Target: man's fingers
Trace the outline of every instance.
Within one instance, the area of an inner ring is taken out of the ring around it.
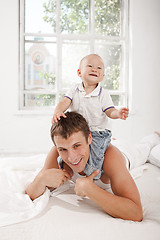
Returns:
[[[88,176],[88,178],[93,180],[94,178],[95,177],[99,174],[100,170],[98,169],[96,169],[92,174]]]
[[[71,175],[64,169],[63,168],[64,175],[66,178],[71,180]]]

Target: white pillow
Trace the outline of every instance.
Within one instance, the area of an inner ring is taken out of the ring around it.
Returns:
[[[155,165],[159,167],[160,167],[160,144],[159,144],[154,147],[152,149],[150,153],[148,158],[149,162],[150,162]]]

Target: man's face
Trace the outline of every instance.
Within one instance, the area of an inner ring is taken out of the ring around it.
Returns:
[[[81,131],[73,133],[70,137],[69,137],[66,139],[59,135],[58,136],[54,136],[54,141],[57,148],[58,152],[60,156],[67,165],[74,171],[79,173],[83,171],[89,158],[89,145],[90,145],[92,141],[92,138],[91,133],[88,138],[88,143],[83,133]]]

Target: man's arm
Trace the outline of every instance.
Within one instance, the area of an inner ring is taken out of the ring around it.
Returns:
[[[107,149],[105,156],[105,160],[103,166],[104,173],[110,178],[111,187],[114,194],[112,194],[102,189],[95,184],[93,180],[94,176],[97,175],[96,171],[92,173],[89,177],[77,179],[75,190],[78,195],[83,196],[87,196],[99,205],[105,211],[112,216],[117,218],[121,218],[126,220],[141,221],[143,217],[141,203],[139,193],[136,186],[125,165],[125,161],[122,155],[119,150],[112,146]]]
[[[34,181],[27,186],[26,191],[26,192],[30,197],[33,200],[37,198],[42,195],[45,191],[46,187],[51,188],[57,188],[69,179],[71,179],[70,175],[68,174],[66,170],[59,169],[57,161],[58,154],[55,147],[53,147],[48,154],[44,166],[37,176],[35,177]]]

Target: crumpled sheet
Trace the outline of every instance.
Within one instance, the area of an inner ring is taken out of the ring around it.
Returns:
[[[0,226],[4,226],[24,221],[32,218],[41,212],[46,206],[48,202],[49,196],[49,192],[48,188],[43,195],[34,201],[32,201],[26,193],[25,195],[25,189],[29,182],[33,180],[38,171],[36,169],[38,164],[35,163],[36,161],[36,157],[21,158],[8,158],[0,159]],[[38,163],[40,160],[40,156],[38,156]],[[34,161],[35,158],[35,162]]]
[[[43,165],[46,157],[47,156],[45,154],[29,157],[5,158],[0,158],[0,227],[25,221],[30,219],[34,217],[43,211],[47,205],[50,196],[55,196],[69,189],[74,183],[70,181],[67,182],[63,185],[57,189],[50,193],[50,192],[47,188],[44,194],[38,198],[32,201],[26,193],[25,195],[25,190],[28,184],[33,181],[33,180]],[[145,167],[143,166],[133,170],[132,176],[135,178],[141,176]]]

